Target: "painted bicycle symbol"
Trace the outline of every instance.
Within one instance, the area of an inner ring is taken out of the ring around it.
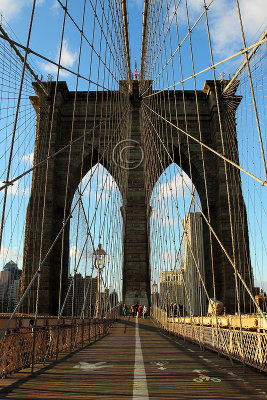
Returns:
[[[166,369],[165,365],[166,365],[170,362],[166,361],[153,361],[155,362],[150,362],[150,364],[155,365],[160,368],[157,369],[164,370]]]
[[[198,378],[194,378],[193,381],[198,382],[205,382],[209,381],[216,382],[220,382],[222,381],[218,378],[212,378],[208,376],[204,375],[199,375]]]
[[[216,382],[221,382],[221,379],[217,378],[213,378],[203,374],[203,372],[208,372],[205,370],[196,370],[192,371],[195,372],[199,374],[198,377],[193,379],[193,381],[198,382],[209,382],[207,381]]]

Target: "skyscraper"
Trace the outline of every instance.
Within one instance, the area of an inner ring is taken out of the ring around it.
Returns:
[[[183,221],[184,235],[184,240],[183,244],[184,248],[184,270],[185,292],[185,301],[187,313],[190,315],[206,315],[206,308],[205,293],[203,283],[205,283],[205,269],[204,260],[203,237],[202,217],[200,212],[195,212],[193,213],[189,212]]]
[[[184,305],[184,292],[183,273],[182,269],[176,269],[174,270],[161,272],[159,276],[160,286],[160,304],[163,308],[166,305],[170,306],[171,303],[175,303],[178,305]]]
[[[97,278],[93,278],[90,276],[83,277],[79,272],[74,278],[70,276],[68,282],[71,287],[66,303],[65,312],[66,315],[72,315],[72,310],[74,315],[79,317],[84,307],[85,316],[93,316],[95,308],[97,291]]]
[[[19,292],[20,281],[22,270],[18,268],[17,264],[11,260],[6,264],[1,272],[0,281],[0,312],[12,312],[17,304]]]

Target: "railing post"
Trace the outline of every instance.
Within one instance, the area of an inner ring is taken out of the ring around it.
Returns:
[[[83,348],[84,340],[84,318],[82,321],[82,346]]]
[[[230,353],[232,356],[233,354],[233,333],[230,329],[229,347]]]
[[[265,368],[264,367],[263,363],[264,361],[262,349],[262,336],[259,331],[257,335],[258,340],[257,341],[257,349],[259,350],[254,352],[255,356],[254,355],[255,359],[253,360],[253,364],[257,365],[257,364],[259,364],[261,369]],[[257,354],[258,354],[258,363],[256,358]],[[245,357],[244,358],[245,360]]]

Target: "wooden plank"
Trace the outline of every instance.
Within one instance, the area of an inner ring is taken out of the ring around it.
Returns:
[[[115,324],[109,335],[81,350],[66,355],[61,355],[57,362],[51,361],[45,368],[39,367],[32,377],[29,369],[20,372],[7,379],[2,379],[0,387],[0,399],[73,399],[133,399],[133,393],[136,333],[136,317],[122,319]],[[151,319],[139,319],[139,332],[147,382],[149,398],[166,400],[171,399],[267,399],[267,375],[235,362],[233,367],[225,357],[218,360],[216,353],[201,350],[199,346],[179,339],[160,330]]]

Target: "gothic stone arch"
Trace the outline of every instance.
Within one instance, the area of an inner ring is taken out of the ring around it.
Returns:
[[[144,162],[135,169],[129,170],[128,179],[128,190],[124,197],[124,204],[122,211],[124,227],[123,300],[129,305],[136,302],[149,305],[150,301],[149,230],[144,178]],[[207,150],[203,150],[206,167],[206,177],[211,220],[211,224],[231,257],[232,247],[224,165],[224,161]],[[41,227],[45,174],[45,165],[33,171],[32,188],[27,213],[25,237],[22,290],[25,290],[39,262]],[[62,226],[65,193],[66,171],[68,153],[67,151],[50,160],[47,181],[46,213],[43,234],[43,257],[51,246]],[[62,250],[65,267],[63,271],[63,296],[66,292],[68,275],[69,236],[68,227],[65,232],[63,250],[59,239],[43,267],[41,277],[39,308],[40,313],[53,315],[57,314],[60,265],[60,256]],[[72,120],[74,93],[69,91],[65,82],[59,82],[56,96],[50,154],[54,153],[69,142]],[[203,142],[222,153],[222,147],[213,82],[207,81],[205,87],[207,92],[198,91],[199,110]],[[48,148],[55,85],[52,81],[50,85],[50,96],[46,97],[42,91],[35,85],[37,96],[31,99],[37,114],[37,121],[34,162],[37,163],[45,158]],[[235,245],[240,251],[242,260],[238,260],[238,268],[246,266],[245,280],[251,286],[251,276],[246,212],[241,187],[231,191],[231,198],[235,231]],[[233,269],[216,240],[213,237],[214,266],[217,298],[224,302],[228,312],[233,312],[235,304],[235,289]],[[107,170],[111,172],[112,150],[116,143],[112,143],[108,152],[104,150],[105,144],[101,139],[95,147],[90,146],[93,133],[86,135],[86,148],[83,175],[101,158],[101,162]],[[203,212],[207,215],[206,196],[200,145],[189,139],[193,182],[200,196]],[[87,114],[87,129],[98,126],[104,110],[111,106],[110,102],[111,94],[107,92],[90,92]],[[184,134],[171,135],[170,126],[166,125],[170,154],[174,154],[176,163],[190,176],[190,166],[187,142]],[[142,143],[141,133],[142,125],[140,106],[141,101],[138,90],[138,81],[133,81],[130,98],[131,110],[131,138]],[[67,216],[70,211],[71,202],[80,180],[81,155],[83,140],[73,144],[70,168],[70,190],[67,202]],[[73,139],[83,134],[86,109],[87,92],[78,92],[73,135]],[[178,117],[179,126],[185,130],[182,92],[176,91],[167,93],[162,92],[162,96],[168,96],[172,112],[172,123]],[[187,108],[188,131],[199,138],[198,124],[195,107],[195,93],[190,91],[185,93]],[[206,280],[209,294],[213,296],[210,250],[210,237],[206,224],[204,224],[204,245]],[[172,161],[165,156],[155,172],[155,183],[163,171]],[[33,311],[34,289],[24,307],[24,311]],[[238,153],[233,154],[230,147],[225,154],[238,162]],[[228,166],[229,172],[239,178],[239,171]],[[130,158],[134,159],[136,155],[134,148],[130,153]],[[100,137],[97,127],[94,131],[95,137]],[[95,106],[97,110],[97,116],[94,120]],[[236,145],[236,135],[231,139]],[[113,177],[117,179],[116,168]],[[241,100],[236,97],[237,104]],[[119,189],[121,183],[117,181]],[[242,214],[238,210],[237,203]]]
[[[188,138],[183,132],[171,127],[167,122],[162,130],[166,132],[165,146],[174,159],[162,155],[163,164],[158,166],[154,184],[166,168],[173,162],[180,166],[192,180],[200,197],[202,212],[208,220],[208,204],[210,213],[210,223],[228,254],[233,259],[233,247],[234,247],[236,266],[251,291],[253,287],[253,277],[250,259],[246,209],[243,197],[239,170],[226,162],[227,169],[233,231],[233,241],[231,234],[226,177],[223,159],[198,144],[195,140]],[[224,303],[227,313],[234,313],[236,309],[236,287],[234,270],[223,249],[213,234],[211,235],[207,224],[202,216],[203,224],[203,233],[205,268],[205,282],[210,297],[214,297],[213,276],[211,254],[211,239],[212,241],[213,264],[216,298]],[[202,142],[223,155],[222,143],[214,84],[214,81],[206,81],[203,91],[197,92]],[[195,91],[185,91],[185,99],[187,118],[187,128],[185,124],[185,115],[183,101],[183,95],[181,91],[167,93],[171,111],[171,120],[173,124],[188,132],[195,138],[200,140],[199,126],[197,116]],[[217,82],[222,121],[222,133],[225,146],[225,156],[239,165],[237,138],[235,128],[235,109],[231,108],[232,127],[230,132],[225,115],[229,111],[228,102],[238,107],[242,98],[233,94],[234,99],[224,98],[221,93],[222,83]],[[240,290],[241,310],[249,312],[249,294],[244,290]],[[162,104],[164,104],[165,93],[162,93]],[[203,159],[205,164],[205,174],[204,176]],[[161,110],[155,110],[160,114]]]

